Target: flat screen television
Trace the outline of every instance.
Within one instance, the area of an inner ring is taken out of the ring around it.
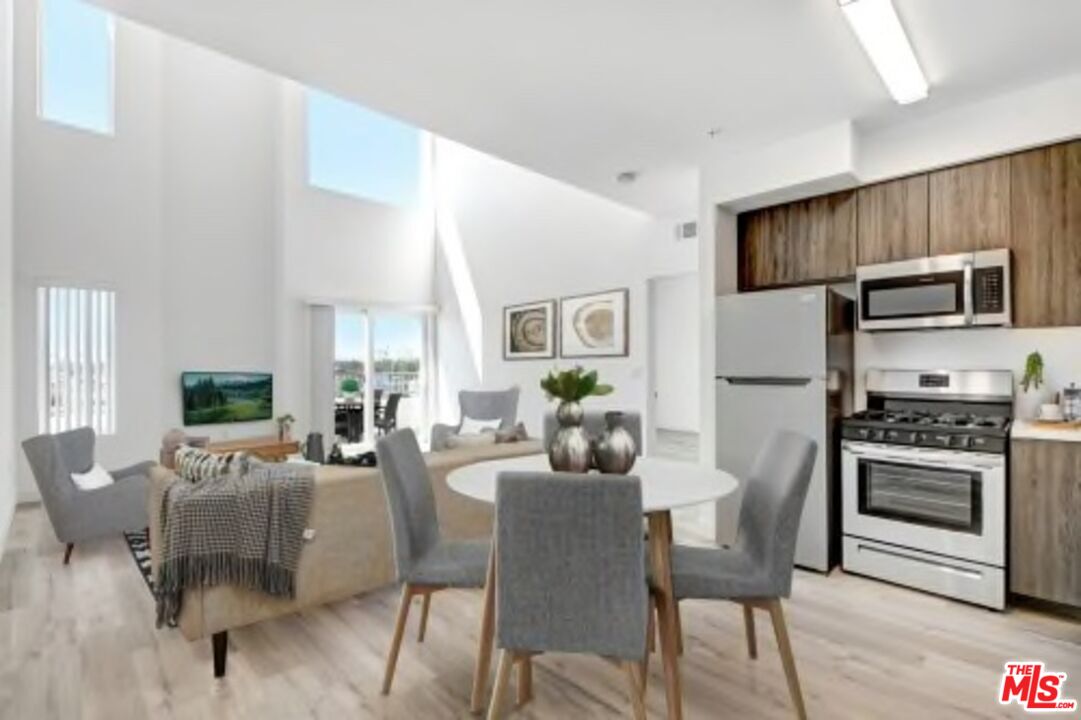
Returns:
[[[270,419],[273,415],[273,376],[269,373],[247,372],[182,372],[181,383],[184,426],[254,421]]]

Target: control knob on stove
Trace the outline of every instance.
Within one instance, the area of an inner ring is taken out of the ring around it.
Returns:
[[[940,444],[944,447],[949,447],[951,440],[951,436],[948,434],[939,434],[934,436],[934,441]]]
[[[958,436],[955,438],[956,442],[956,446],[962,448],[967,448],[971,446],[972,442],[972,438],[968,436]]]

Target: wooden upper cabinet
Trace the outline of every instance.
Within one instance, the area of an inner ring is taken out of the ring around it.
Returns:
[[[1015,326],[1081,326],[1081,141],[1021,153],[1011,157],[1011,246],[1013,250],[1013,318]]]
[[[934,172],[929,175],[929,252],[931,256],[1010,247],[1010,158],[1003,157]]]
[[[748,290],[811,283],[852,276],[855,268],[857,203],[855,191],[847,191],[741,214],[739,220],[740,290]]]
[[[928,229],[929,199],[928,190],[929,180],[927,175],[918,175],[860,188],[858,192],[858,238],[857,249],[858,265],[865,265],[925,257],[929,254]]]

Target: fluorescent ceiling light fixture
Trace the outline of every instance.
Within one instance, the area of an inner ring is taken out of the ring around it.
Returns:
[[[911,44],[904,30],[891,0],[837,0],[846,18],[892,96],[899,104],[907,104],[927,98],[928,83],[919,65]]]

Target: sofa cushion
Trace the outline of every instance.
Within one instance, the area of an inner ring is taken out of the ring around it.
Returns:
[[[475,435],[487,432],[493,432],[499,428],[501,424],[500,419],[476,419],[469,417],[463,417],[458,432],[459,435]]]
[[[447,438],[446,443],[447,447],[451,449],[487,446],[496,444],[497,440],[495,432],[488,432],[469,434],[461,434],[453,435]]]

